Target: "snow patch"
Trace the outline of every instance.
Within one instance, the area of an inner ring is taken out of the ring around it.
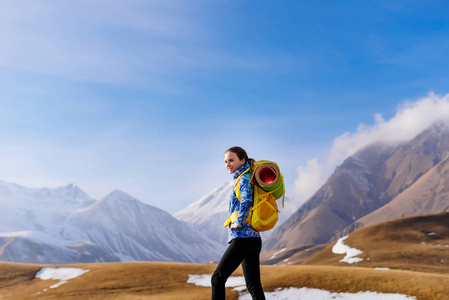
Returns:
[[[191,283],[196,285],[198,286],[207,287],[211,287],[211,274],[205,274],[199,275],[189,274],[188,277],[187,283]],[[225,285],[227,287],[232,287],[237,291],[241,291],[246,289],[246,285],[244,277],[241,276],[237,277],[231,277],[233,276],[229,277]]]
[[[374,269],[379,270],[390,270],[390,268],[382,267],[377,267]]]
[[[344,262],[350,264],[357,263],[364,260],[361,258],[355,256],[359,255],[363,253],[361,250],[355,248],[351,248],[343,243],[344,240],[348,238],[348,236],[339,239],[335,245],[333,246],[332,251],[335,254],[347,254],[344,258],[340,260],[340,262]]]
[[[287,249],[285,248],[284,248],[279,251],[274,253],[269,259],[270,260],[276,258],[277,256],[278,255],[285,251]]]
[[[49,287],[52,289],[56,288],[65,283],[70,279],[76,278],[80,276],[85,273],[89,272],[91,270],[85,270],[77,268],[52,268],[46,267],[48,268],[43,268],[36,274],[35,278],[39,278],[43,280],[59,280],[60,282]],[[48,291],[45,288],[44,291]]]
[[[273,292],[266,292],[264,293],[267,300],[300,300],[311,299],[330,300],[334,299],[347,300],[416,300],[416,297],[399,294],[391,294],[372,292],[366,292],[350,293],[344,292],[340,293],[317,289],[307,288],[295,288],[291,287],[286,289],[278,289]],[[188,277],[187,283],[191,283],[198,286],[207,287],[211,286],[211,274],[195,275],[189,274]],[[229,277],[225,287],[234,287],[234,290],[241,292],[246,289],[244,277]],[[248,292],[240,295],[239,300],[251,300],[252,298]]]
[[[310,299],[331,300],[335,299],[346,300],[412,300],[412,299],[416,300],[416,297],[409,296],[400,294],[389,294],[373,292],[366,292],[350,293],[346,292],[342,293],[331,292],[324,290],[308,288],[295,288],[291,287],[286,289],[278,289],[273,292],[265,292],[265,296],[267,300],[301,300]],[[252,299],[250,294],[245,293],[245,294],[240,296],[237,300],[248,300]]]

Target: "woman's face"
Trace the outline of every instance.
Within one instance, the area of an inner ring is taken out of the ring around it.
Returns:
[[[227,152],[226,152],[224,156],[224,160],[226,167],[226,168],[231,174],[238,170],[245,162],[245,159],[240,160],[238,156],[233,152],[229,151]]]

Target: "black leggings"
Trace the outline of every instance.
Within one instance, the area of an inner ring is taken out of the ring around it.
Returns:
[[[241,263],[247,288],[253,299],[258,300],[265,300],[265,298],[260,279],[260,263],[259,259],[262,243],[260,238],[237,238],[232,240],[229,246],[225,252],[211,278],[212,288],[212,300],[223,300],[226,298],[225,289],[225,284],[228,278],[238,267]]]

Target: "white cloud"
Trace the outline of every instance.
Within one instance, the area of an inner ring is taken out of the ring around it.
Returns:
[[[328,167],[318,163],[317,158],[308,160],[305,167],[299,166],[297,169],[298,176],[294,183],[294,192],[295,198],[302,202],[306,201],[310,197],[311,197],[316,190],[318,190],[325,180],[328,170],[322,169]]]
[[[372,143],[379,142],[397,143],[409,140],[436,122],[449,122],[449,94],[442,96],[431,93],[427,97],[414,101],[408,101],[399,106],[394,117],[386,121],[379,113],[374,115],[374,125],[359,124],[355,132],[346,132],[334,139],[332,147],[323,163],[320,164],[316,158],[309,160],[304,168],[302,165],[297,168],[298,174],[294,187],[294,193],[293,197],[303,202],[309,198],[322,186],[338,164],[342,163],[342,161],[363,147]]]

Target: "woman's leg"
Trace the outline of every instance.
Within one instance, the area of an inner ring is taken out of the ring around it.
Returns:
[[[242,267],[245,278],[247,288],[253,299],[254,300],[265,300],[264,294],[260,279],[260,255],[262,243],[260,238],[250,238],[247,240],[251,240],[251,245],[246,249],[250,250],[247,255],[242,262]]]
[[[229,246],[223,255],[215,271],[212,276],[211,280],[212,288],[212,300],[223,300],[226,298],[225,289],[225,284],[229,276],[235,271],[246,256],[247,249],[245,249],[245,239],[238,238],[231,241]]]

